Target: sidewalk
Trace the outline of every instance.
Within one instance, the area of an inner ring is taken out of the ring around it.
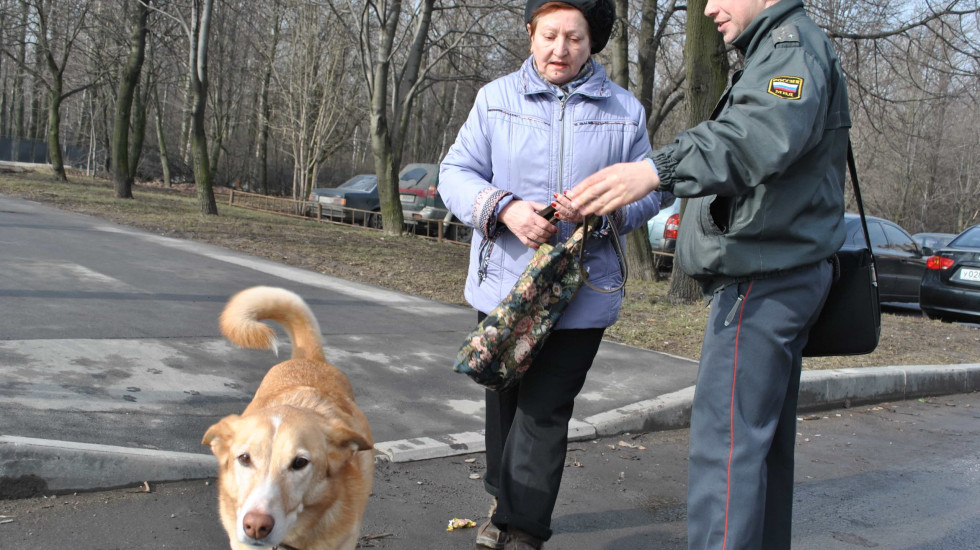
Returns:
[[[880,548],[892,550],[934,550],[975,548],[980,536],[980,508],[966,504],[980,502],[980,448],[980,392],[861,406],[800,415],[798,426],[793,550]],[[553,523],[554,534],[546,550],[686,550],[687,429],[618,436],[571,443]],[[228,549],[228,540],[217,518],[215,482],[211,479],[150,485],[147,493],[142,482],[120,490],[0,501],[0,545],[4,550],[59,549],[83,550]],[[479,454],[404,463],[379,462],[362,532],[361,548],[448,550],[474,548],[475,528],[446,532],[446,525],[453,516],[483,522],[490,502],[480,480],[470,477],[484,473],[484,455]]]
[[[210,455],[47,440],[0,435],[0,498],[29,496],[35,492],[53,494],[136,485],[143,482],[160,482],[212,478],[216,471],[216,460]],[[980,363],[948,366],[876,367],[803,372],[799,409],[801,413],[880,402],[905,400],[919,397],[980,391]],[[590,416],[581,421],[574,421],[569,431],[571,441],[584,441],[626,433],[640,433],[687,428],[694,388],[690,386],[661,396]],[[441,436],[376,442],[377,460],[399,463],[477,453],[484,451],[482,433],[474,431]]]

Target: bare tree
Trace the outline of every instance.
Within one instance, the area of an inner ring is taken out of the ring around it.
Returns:
[[[693,127],[710,117],[714,107],[726,87],[729,67],[725,45],[712,20],[702,15],[708,0],[692,0],[688,5],[688,9],[685,57],[688,106],[688,127]],[[699,287],[695,280],[684,274],[679,267],[679,262],[674,261],[667,299],[676,302],[696,301],[701,295]],[[682,219],[685,214],[686,200],[683,200],[680,215]]]
[[[19,54],[19,46],[12,51],[4,44],[3,53],[16,62],[47,90],[47,127],[48,153],[55,179],[67,181],[61,147],[60,130],[62,101],[92,86],[93,80],[89,80],[65,91],[65,73],[88,14],[89,3],[84,1],[62,0],[22,0],[29,15],[24,21],[27,26],[26,36],[30,39],[40,62],[38,66],[30,66]]]
[[[217,215],[218,211],[213,190],[213,181],[207,137],[207,124],[206,115],[208,95],[208,44],[212,20],[214,0],[189,0],[188,5],[182,9],[174,4],[170,5],[168,10],[157,10],[177,23],[183,31],[187,42],[187,61],[186,72],[190,98],[190,147],[192,154],[192,163],[199,205],[203,215]]]
[[[335,14],[344,22],[350,36],[354,37],[369,101],[369,132],[378,182],[384,231],[389,234],[400,234],[403,227],[403,215],[399,198],[397,173],[400,166],[408,128],[413,118],[413,109],[416,99],[432,82],[431,75],[440,62],[448,58],[492,10],[486,6],[475,8],[460,5],[455,8],[471,15],[467,27],[446,29],[443,35],[430,40],[435,0],[425,0],[415,3],[393,0],[389,2],[341,5],[337,3],[332,4]],[[431,50],[430,45],[436,42],[442,44],[438,50]],[[402,12],[406,5],[411,11]]]
[[[331,32],[330,13],[316,5],[309,4],[294,7],[287,16],[283,44],[288,54],[276,64],[279,68],[273,72],[277,91],[276,102],[282,107],[278,131],[288,143],[293,161],[293,175],[292,196],[296,199],[305,199],[316,184],[322,164],[347,141],[350,126],[357,120],[352,115],[357,109],[357,82],[350,76],[352,67],[348,65],[349,53],[343,49],[343,38]]]
[[[610,78],[622,87],[629,89],[629,61],[628,2],[624,0],[616,0],[617,19],[614,30],[608,47],[612,58]],[[646,226],[645,224],[627,235],[626,261],[630,271],[641,280],[649,281],[657,278],[657,272]]]
[[[146,51],[147,21],[149,13],[148,3],[137,2],[132,4],[127,2],[124,6],[132,8],[132,26],[129,45],[129,56],[120,71],[117,93],[112,146],[112,168],[117,198],[133,198],[132,188],[135,170],[130,168],[130,129],[133,100],[136,95]]]

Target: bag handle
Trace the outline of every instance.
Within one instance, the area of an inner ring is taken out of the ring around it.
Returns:
[[[850,175],[850,178],[856,199],[862,227],[868,249],[871,253],[872,248],[862,200],[857,176],[856,165],[850,139],[848,140],[847,163]],[[873,253],[872,255],[872,263],[873,261]]]
[[[583,282],[590,288],[595,291],[608,294],[620,291],[624,288],[628,278],[628,266],[623,252],[619,234],[615,224],[610,219],[608,225],[611,230],[611,240],[623,275],[621,284],[613,288],[607,289],[600,288],[590,283],[588,274],[584,269],[585,264],[584,259],[585,245],[589,235],[591,232],[590,227],[595,223],[595,218],[592,219],[587,219],[583,222],[584,228],[584,233],[581,247],[579,251],[579,265],[583,272]]]

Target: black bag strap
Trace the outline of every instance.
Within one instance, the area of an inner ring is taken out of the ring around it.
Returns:
[[[856,163],[854,159],[852,147],[850,139],[848,139],[847,162],[850,178],[855,195],[864,235],[868,250],[872,252],[872,246],[866,221],[866,217],[858,181],[856,167]],[[872,263],[873,261],[873,253],[872,255]]]
[[[611,237],[612,244],[617,256],[622,274],[622,282],[614,288],[606,289],[600,288],[590,283],[588,274],[584,269],[585,262],[584,257],[585,245],[589,235],[593,230],[592,225],[588,219],[584,223],[585,227],[583,236],[582,245],[579,251],[579,265],[583,272],[583,282],[590,288],[598,292],[607,294],[617,292],[624,288],[628,278],[628,267],[622,247],[618,231],[612,219],[608,219],[608,225],[611,231]]]

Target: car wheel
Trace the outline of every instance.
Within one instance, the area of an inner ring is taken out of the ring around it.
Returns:
[[[452,239],[459,242],[470,242],[472,238],[473,228],[468,226],[462,225],[453,225],[453,234]]]
[[[926,317],[932,320],[937,320],[945,322],[949,322],[948,318],[945,318],[943,314],[936,310],[921,308]]]
[[[369,214],[367,226],[377,229],[382,229],[383,225],[382,218],[380,213],[373,213]]]

